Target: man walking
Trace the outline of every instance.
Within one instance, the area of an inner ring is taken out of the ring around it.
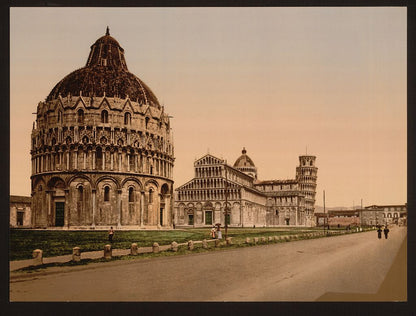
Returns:
[[[378,239],[381,239],[382,235],[382,230],[380,226],[379,226],[377,231],[378,235]]]
[[[388,237],[389,229],[388,230],[387,226],[385,226],[384,231],[385,239],[389,238]]]

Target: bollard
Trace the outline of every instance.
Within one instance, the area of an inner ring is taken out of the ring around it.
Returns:
[[[245,243],[248,244],[250,244],[251,241],[249,237],[246,237]]]
[[[133,255],[138,255],[138,247],[137,243],[132,243],[131,245],[130,254]]]
[[[279,237],[278,236],[274,236],[274,240],[277,241],[279,240]]]
[[[261,241],[262,243],[266,242],[266,238],[265,237],[261,237]]]
[[[174,240],[171,244],[171,249],[172,251],[177,252],[178,250],[178,245]]]
[[[81,259],[81,255],[80,248],[78,247],[74,247],[73,250],[72,257],[72,261],[79,262]]]
[[[208,248],[208,244],[206,239],[205,238],[202,242],[202,246],[205,250],[206,249]]]
[[[269,242],[272,242],[273,241],[273,237],[271,236],[269,236],[268,239]]]
[[[220,245],[221,240],[219,239],[215,239],[215,247],[219,247]]]
[[[153,253],[159,253],[159,244],[155,242],[152,247]]]
[[[32,253],[33,261],[33,265],[42,265],[43,263],[43,259],[42,257],[43,251],[39,249],[34,249]]]
[[[232,237],[227,237],[226,240],[226,245],[228,246],[232,245]]]
[[[194,248],[194,244],[192,240],[191,240],[189,241],[188,242],[188,250],[192,251]]]
[[[254,237],[254,244],[257,244],[259,242],[259,238],[258,237]]]
[[[111,245],[108,244],[104,246],[104,258],[107,259],[111,259],[112,257],[112,252]]]

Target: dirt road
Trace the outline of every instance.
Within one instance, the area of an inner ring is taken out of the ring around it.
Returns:
[[[10,284],[10,301],[17,301],[313,301],[328,292],[371,293],[377,292],[393,261],[407,233],[406,227],[396,227],[391,229],[388,240],[378,239],[375,231],[357,234],[284,243],[182,256],[166,257],[89,266],[85,269],[40,276],[30,279],[12,280]]]

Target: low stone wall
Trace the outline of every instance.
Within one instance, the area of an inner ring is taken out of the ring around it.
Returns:
[[[177,252],[182,247],[190,251],[194,251],[197,247],[200,248],[206,249],[210,248],[245,244],[248,245],[261,245],[273,243],[296,241],[297,240],[308,239],[333,236],[358,232],[363,230],[333,230],[327,231],[305,232],[294,234],[275,236],[264,236],[246,237],[243,241],[237,242],[231,237],[224,239],[205,239],[201,241],[190,241],[183,243],[178,243],[174,241],[170,244],[161,246],[156,242],[150,247],[141,247],[136,243],[132,243],[130,249],[125,250],[121,249],[112,249],[111,245],[108,244],[104,246],[102,258],[110,260],[114,256],[133,255],[133,256],[145,253],[158,253],[162,251],[170,251]],[[30,265],[43,265],[43,251],[40,249],[34,249],[32,256],[33,258]],[[78,247],[74,247],[72,254],[72,261],[79,262],[81,259],[81,249]]]

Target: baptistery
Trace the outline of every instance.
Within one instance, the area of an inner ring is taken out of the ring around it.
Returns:
[[[70,73],[57,83],[43,102],[39,102],[31,136],[31,150],[32,168],[31,183],[32,205],[32,225],[36,228],[85,229],[106,229],[111,226],[122,229],[167,228],[172,227],[172,174],[174,162],[174,149],[169,117],[150,88],[140,79],[128,70],[123,49],[115,38],[111,37],[108,26],[105,35],[99,38],[90,48],[90,52],[85,66]]]

